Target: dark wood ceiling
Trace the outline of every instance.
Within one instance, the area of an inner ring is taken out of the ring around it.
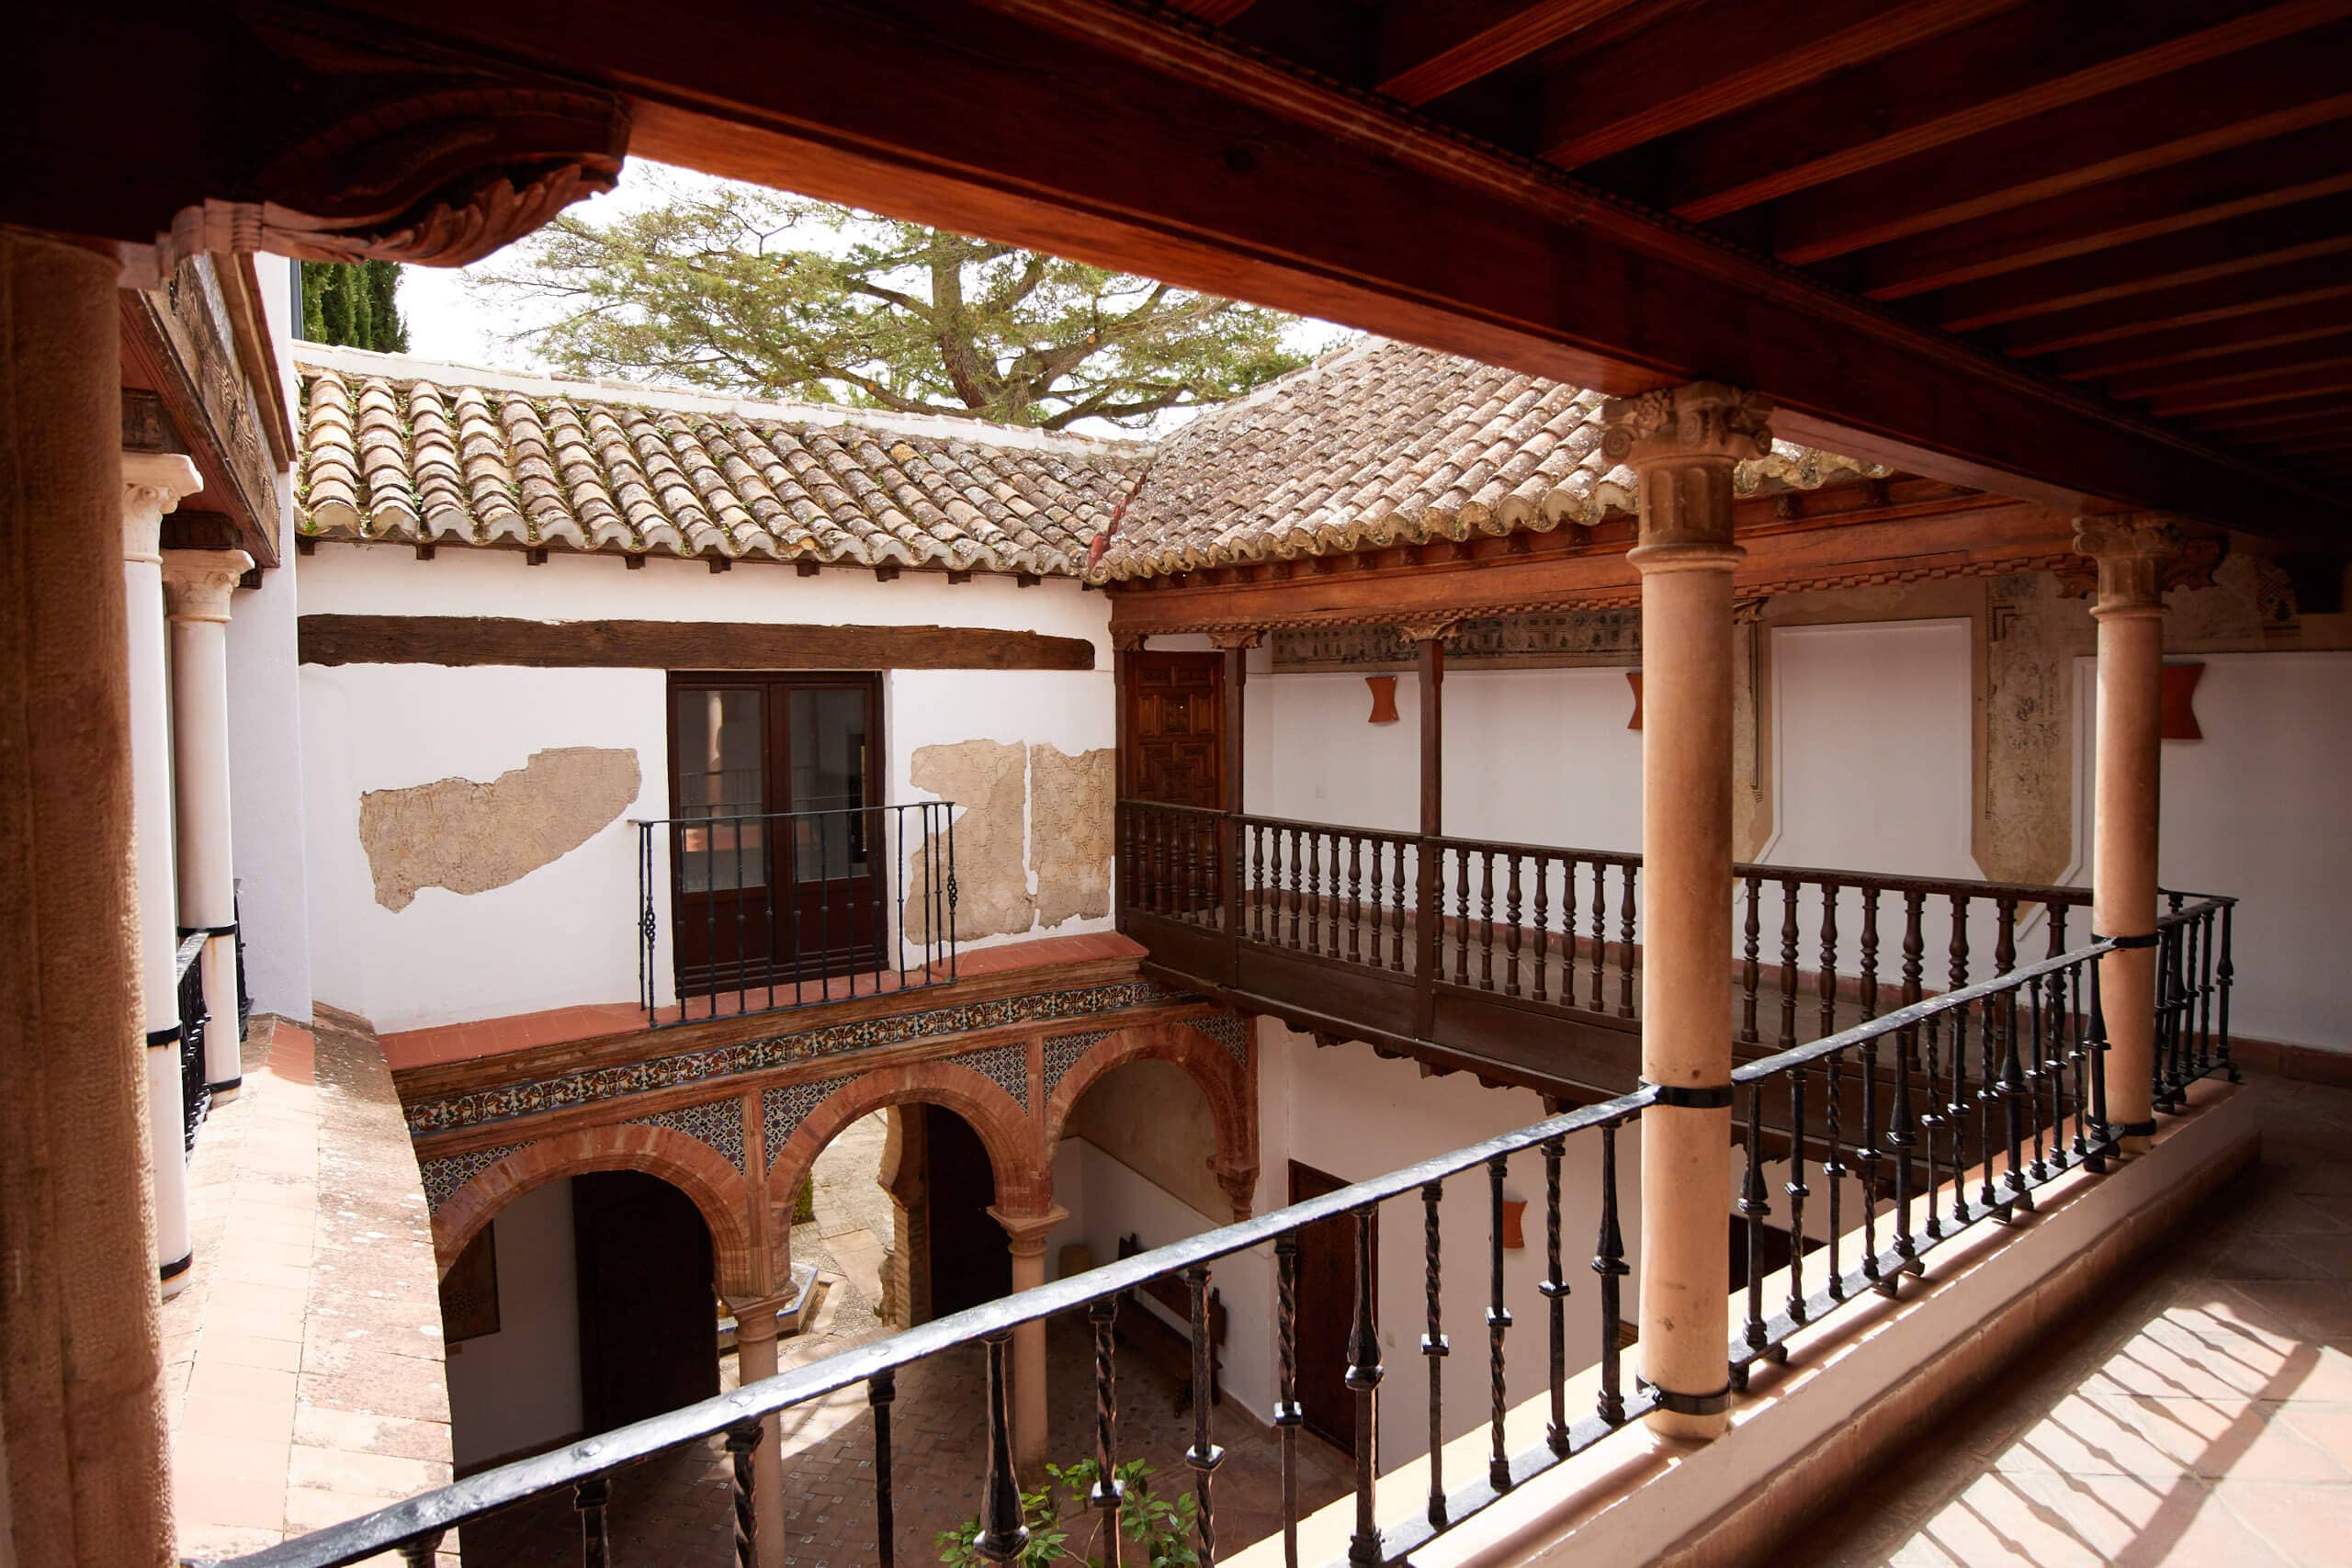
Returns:
[[[1852,292],[2253,457],[2332,484],[2352,470],[2352,0],[2220,0],[2126,5],[2097,0],[1395,0],[1388,2],[1190,5],[1240,41],[1361,87]]]

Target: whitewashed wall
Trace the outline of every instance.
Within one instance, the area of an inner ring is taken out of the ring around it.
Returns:
[[[2162,749],[2160,876],[2166,887],[2239,895],[2243,899],[2233,925],[2233,1032],[2248,1038],[2352,1052],[2352,972],[2344,962],[2344,893],[2352,884],[2352,818],[2344,781],[2352,778],[2352,652],[2180,655],[2206,665],[2192,701],[2202,740],[2164,742]],[[2084,742],[2076,747],[2076,841],[2084,881],[2090,875],[2090,802],[2095,796],[2095,750]],[[2077,737],[2096,734],[2095,660],[2077,660]]]
[[[314,985],[321,1000],[361,1013],[387,1032],[584,1003],[631,1000],[638,986],[636,838],[626,818],[668,815],[666,699],[662,671],[349,665],[301,670]],[[534,569],[516,552],[443,548],[433,561],[416,561],[407,549],[327,544],[301,564],[302,614],[478,615],[566,621],[605,619],[951,626],[1016,628],[1091,640],[1099,668],[1091,671],[890,671],[884,681],[885,800],[912,800],[911,759],[922,747],[976,739],[1055,745],[1070,753],[1113,746],[1116,728],[1104,599],[1065,581],[1020,590],[1008,579],[980,577],[952,586],[942,574],[910,572],[885,584],[860,571],[830,570],[812,579],[758,564],[714,576],[703,565],[654,559],[636,572],[603,557],[558,557]],[[535,750],[565,746],[621,747],[637,752],[643,787],[622,818],[566,855],[503,887],[465,896],[429,886],[398,914],[377,903],[357,829],[360,794],[458,777],[484,782],[525,764]],[[1107,919],[1063,921],[1057,935],[1109,928]],[[656,974],[668,998],[666,949]]]
[[[460,1469],[566,1439],[583,1429],[571,1182],[563,1179],[533,1190],[501,1209],[494,1221],[500,1330],[451,1346],[446,1367],[455,1462]]]

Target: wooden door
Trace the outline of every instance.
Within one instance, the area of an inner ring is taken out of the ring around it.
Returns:
[[[1344,1382],[1354,1317],[1357,1281],[1353,1219],[1340,1216],[1301,1232],[1297,1299],[1298,1394],[1306,1428],[1352,1452],[1356,1439],[1356,1398]],[[1349,1183],[1294,1160],[1289,1165],[1290,1202],[1295,1203],[1336,1190]],[[1378,1281],[1376,1220],[1374,1234],[1374,1281]]]
[[[583,1421],[587,1431],[601,1431],[713,1396],[719,1391],[712,1245],[700,1212],[682,1191],[655,1177],[626,1171],[587,1174],[572,1179]]]
[[[672,848],[675,950],[680,995],[762,987],[876,966],[888,939],[887,839],[879,806],[879,682],[873,675],[769,676],[672,674],[670,687],[673,816],[680,819]]]
[[[980,1137],[959,1114],[938,1106],[913,1107],[922,1112],[925,1127],[931,1312],[935,1318],[1004,1297],[1012,1291],[1009,1243],[1004,1230],[986,1212],[995,1200],[992,1165]]]
[[[1124,761],[1123,793],[1130,798],[1212,808],[1220,807],[1223,764],[1223,659],[1218,653],[1140,651],[1130,655],[1130,754]]]

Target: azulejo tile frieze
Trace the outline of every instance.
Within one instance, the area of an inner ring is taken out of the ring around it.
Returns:
[[[1084,1017],[1185,999],[1184,994],[1148,981],[1130,981],[961,1004],[826,1026],[648,1060],[556,1076],[498,1088],[417,1101],[405,1109],[413,1136],[444,1132],[853,1053],[1001,1027]]]
[[[769,1088],[763,1095],[762,1109],[763,1144],[769,1166],[772,1169],[786,1141],[807,1117],[828,1098],[855,1079],[847,1076]]]
[[[1045,1093],[1050,1098],[1061,1080],[1092,1047],[1114,1032],[1108,1029],[1049,1037],[1045,1041],[1043,1054],[1043,1085]]]
[[[731,1098],[686,1107],[668,1110],[632,1119],[630,1124],[660,1126],[697,1139],[727,1159],[740,1174],[746,1167],[741,1100]]]
[[[1221,1012],[1215,1015],[1188,1021],[1186,1026],[1196,1030],[1221,1043],[1246,1072],[1249,1065],[1248,1041],[1245,1023],[1237,1014]]]
[[[508,1155],[528,1146],[528,1143],[518,1143],[422,1161],[421,1174],[430,1213],[436,1213],[457,1191],[480,1172]]]
[[[1029,1109],[1026,1044],[1016,1043],[964,1054],[946,1059],[953,1063],[978,1073],[999,1086],[1026,1112]]]

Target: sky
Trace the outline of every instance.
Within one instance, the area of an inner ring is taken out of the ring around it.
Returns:
[[[469,268],[403,267],[397,302],[408,321],[412,355],[430,360],[537,372],[553,370],[527,344],[509,341],[536,323],[527,303],[487,297],[475,279],[500,265],[503,253]],[[718,187],[725,183],[694,171],[632,159],[625,164],[616,188],[570,209],[595,222],[650,207],[673,197]],[[1349,335],[1346,330],[1327,321],[1300,320],[1286,336],[1290,346],[1311,355],[1337,345]],[[1089,421],[1073,427],[1099,434],[1136,434],[1101,422]],[[1160,415],[1159,428],[1183,423],[1194,411],[1174,410]]]

